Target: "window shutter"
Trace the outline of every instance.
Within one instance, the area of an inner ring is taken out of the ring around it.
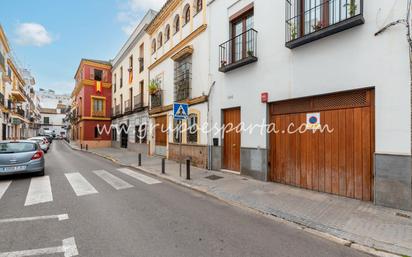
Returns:
[[[94,69],[92,68],[90,68],[90,79],[93,80],[94,80]]]
[[[102,75],[103,73],[102,77],[102,81],[105,82],[107,81],[107,71],[103,70]]]

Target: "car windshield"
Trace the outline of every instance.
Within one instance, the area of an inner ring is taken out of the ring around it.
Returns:
[[[13,153],[18,153],[35,151],[37,148],[35,143],[25,142],[9,142],[7,143],[0,143],[0,154]]]

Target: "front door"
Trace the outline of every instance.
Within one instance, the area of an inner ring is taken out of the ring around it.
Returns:
[[[155,120],[156,125],[155,130],[155,153],[158,155],[166,156],[167,140],[167,128],[168,130],[167,123],[167,117],[165,114],[164,116],[156,117]]]
[[[6,140],[7,139],[7,135],[6,134],[7,128],[6,124],[2,124],[2,140]]]
[[[127,127],[124,123],[122,126],[121,124],[121,148],[127,148],[128,146],[128,140]]]
[[[223,111],[224,125],[225,131],[224,129],[223,148],[223,168],[234,171],[240,172],[240,155],[241,135],[241,131],[239,127],[241,122],[241,115],[240,108],[234,108],[232,109],[228,109]]]

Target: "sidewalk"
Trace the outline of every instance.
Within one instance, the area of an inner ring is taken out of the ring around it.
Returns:
[[[186,166],[182,166],[182,177],[179,176],[179,164],[173,161],[166,160],[166,175],[161,175],[161,157],[148,157],[142,153],[142,167],[138,167],[138,160],[137,153],[122,149],[106,148],[89,151],[120,164],[137,168],[143,171],[193,189],[200,191],[224,201],[245,208],[249,208],[276,219],[291,224],[298,228],[345,245],[380,256],[393,256],[387,253],[395,253],[402,256],[412,256],[412,213],[376,206],[371,203],[301,189],[269,182],[263,182],[226,172],[212,171],[191,167],[191,180],[185,180]],[[77,146],[70,146],[79,150]]]

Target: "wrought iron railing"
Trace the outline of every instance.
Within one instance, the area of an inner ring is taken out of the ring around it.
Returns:
[[[286,28],[286,42],[292,41],[318,31],[356,16],[363,14],[363,0],[330,0],[326,1],[322,0],[312,0],[308,1],[292,0],[286,0],[286,20],[285,24]]]
[[[135,96],[134,97],[134,105],[133,109],[135,110],[139,109],[143,107],[143,94],[139,94]]]
[[[191,82],[192,78],[191,67],[191,63],[187,62],[176,66],[174,74],[175,74],[174,79],[174,93],[175,101],[180,101],[188,99],[192,96],[190,95],[191,91]]]
[[[5,59],[4,55],[0,52],[0,65],[5,71]]]
[[[162,98],[163,92],[160,90],[158,90],[158,91],[152,94],[151,95],[151,107],[153,108],[162,106]]]
[[[25,111],[22,109],[18,107],[16,109],[15,107],[15,112],[19,115],[23,117],[25,117]]]
[[[231,65],[249,58],[257,58],[257,36],[258,32],[254,29],[250,29],[246,31],[223,43],[219,47],[219,62],[220,68]]]
[[[115,106],[115,116],[118,115],[122,114],[121,113],[121,108],[120,104],[119,104]]]
[[[130,99],[125,101],[124,100],[125,112],[126,113],[132,111],[131,101]]]
[[[0,104],[4,106],[5,106],[5,101],[4,94],[0,92]]]

